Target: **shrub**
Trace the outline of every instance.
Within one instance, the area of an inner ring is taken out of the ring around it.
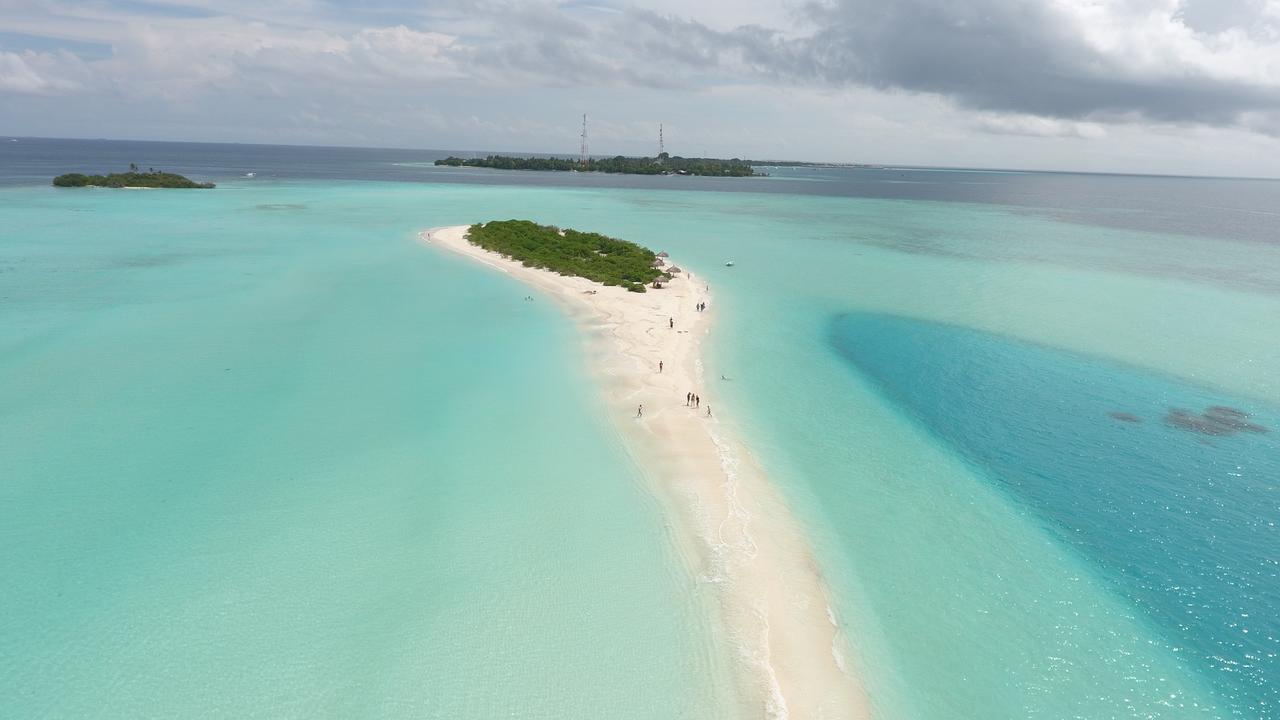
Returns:
[[[610,286],[621,286],[632,292],[646,292],[646,285],[666,274],[651,266],[656,257],[654,252],[637,244],[599,234],[540,225],[526,220],[506,220],[474,225],[468,230],[468,241],[478,246],[522,262],[525,266],[545,269],[564,275],[583,277]]]

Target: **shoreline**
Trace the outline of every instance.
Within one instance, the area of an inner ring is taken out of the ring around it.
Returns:
[[[848,639],[830,606],[829,593],[799,522],[730,427],[714,416],[715,396],[703,379],[701,343],[709,332],[715,306],[698,313],[696,303],[713,299],[705,284],[681,273],[663,289],[639,293],[533,268],[470,244],[465,238],[468,225],[424,230],[420,240],[481,262],[547,294],[563,306],[587,335],[591,368],[597,375],[614,425],[670,518],[679,548],[700,591],[709,591],[719,616],[715,620],[738,665],[747,672],[743,686],[744,708],[760,708],[748,717],[802,720],[825,718],[871,718],[870,702],[855,672],[846,668]],[[691,391],[705,396],[699,409],[684,406],[684,394]]]

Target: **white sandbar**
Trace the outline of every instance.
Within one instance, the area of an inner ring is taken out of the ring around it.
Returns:
[[[713,307],[698,313],[696,304],[713,300],[706,284],[681,273],[666,288],[639,293],[533,268],[468,243],[466,225],[424,231],[423,241],[461,254],[506,273],[560,302],[587,333],[591,366],[600,377],[604,396],[619,431],[665,506],[683,555],[695,577],[713,592],[720,617],[715,619],[746,674],[745,691],[752,717],[800,720],[870,718],[867,696],[845,651],[850,639],[841,631],[829,606],[828,591],[801,526],[745,447],[732,435],[731,424],[707,413],[716,408],[715,382],[709,384],[703,376],[700,347],[710,328]],[[702,395],[700,410],[684,405],[688,391]]]

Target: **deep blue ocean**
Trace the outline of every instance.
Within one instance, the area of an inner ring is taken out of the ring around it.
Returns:
[[[831,345],[938,438],[959,450],[981,473],[1048,524],[1061,540],[1101,567],[1120,592],[1175,638],[1176,651],[1205,666],[1220,686],[1245,685],[1265,708],[1277,703],[1275,678],[1280,677],[1280,553],[1276,544],[1280,539],[1280,407],[1202,387],[1143,369],[961,327],[886,315],[850,314],[832,320]]]

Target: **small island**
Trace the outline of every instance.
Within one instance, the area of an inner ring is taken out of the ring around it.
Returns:
[[[599,234],[541,225],[525,220],[508,220],[472,225],[467,234],[468,242],[486,250],[504,255],[529,267],[545,269],[564,275],[581,277],[610,286],[621,286],[632,292],[645,292],[647,286],[658,286],[670,279],[671,274],[660,269],[662,262],[654,252],[637,244]]]
[[[498,155],[491,155],[484,158],[465,159],[453,156],[435,161],[436,166],[469,167],[514,170],[597,172],[608,173],[654,175],[684,175],[734,177],[742,177],[758,175],[750,163],[739,159],[686,158],[663,153],[655,157],[632,157],[616,156],[612,158],[589,159],[585,163],[575,159],[548,157],[517,157]]]
[[[214,183],[202,183],[193,181],[181,175],[150,169],[142,172],[136,165],[131,164],[128,172],[99,175],[87,175],[79,173],[69,173],[58,176],[51,181],[54,187],[86,187],[90,186],[114,188],[183,188],[210,189],[215,187]]]

